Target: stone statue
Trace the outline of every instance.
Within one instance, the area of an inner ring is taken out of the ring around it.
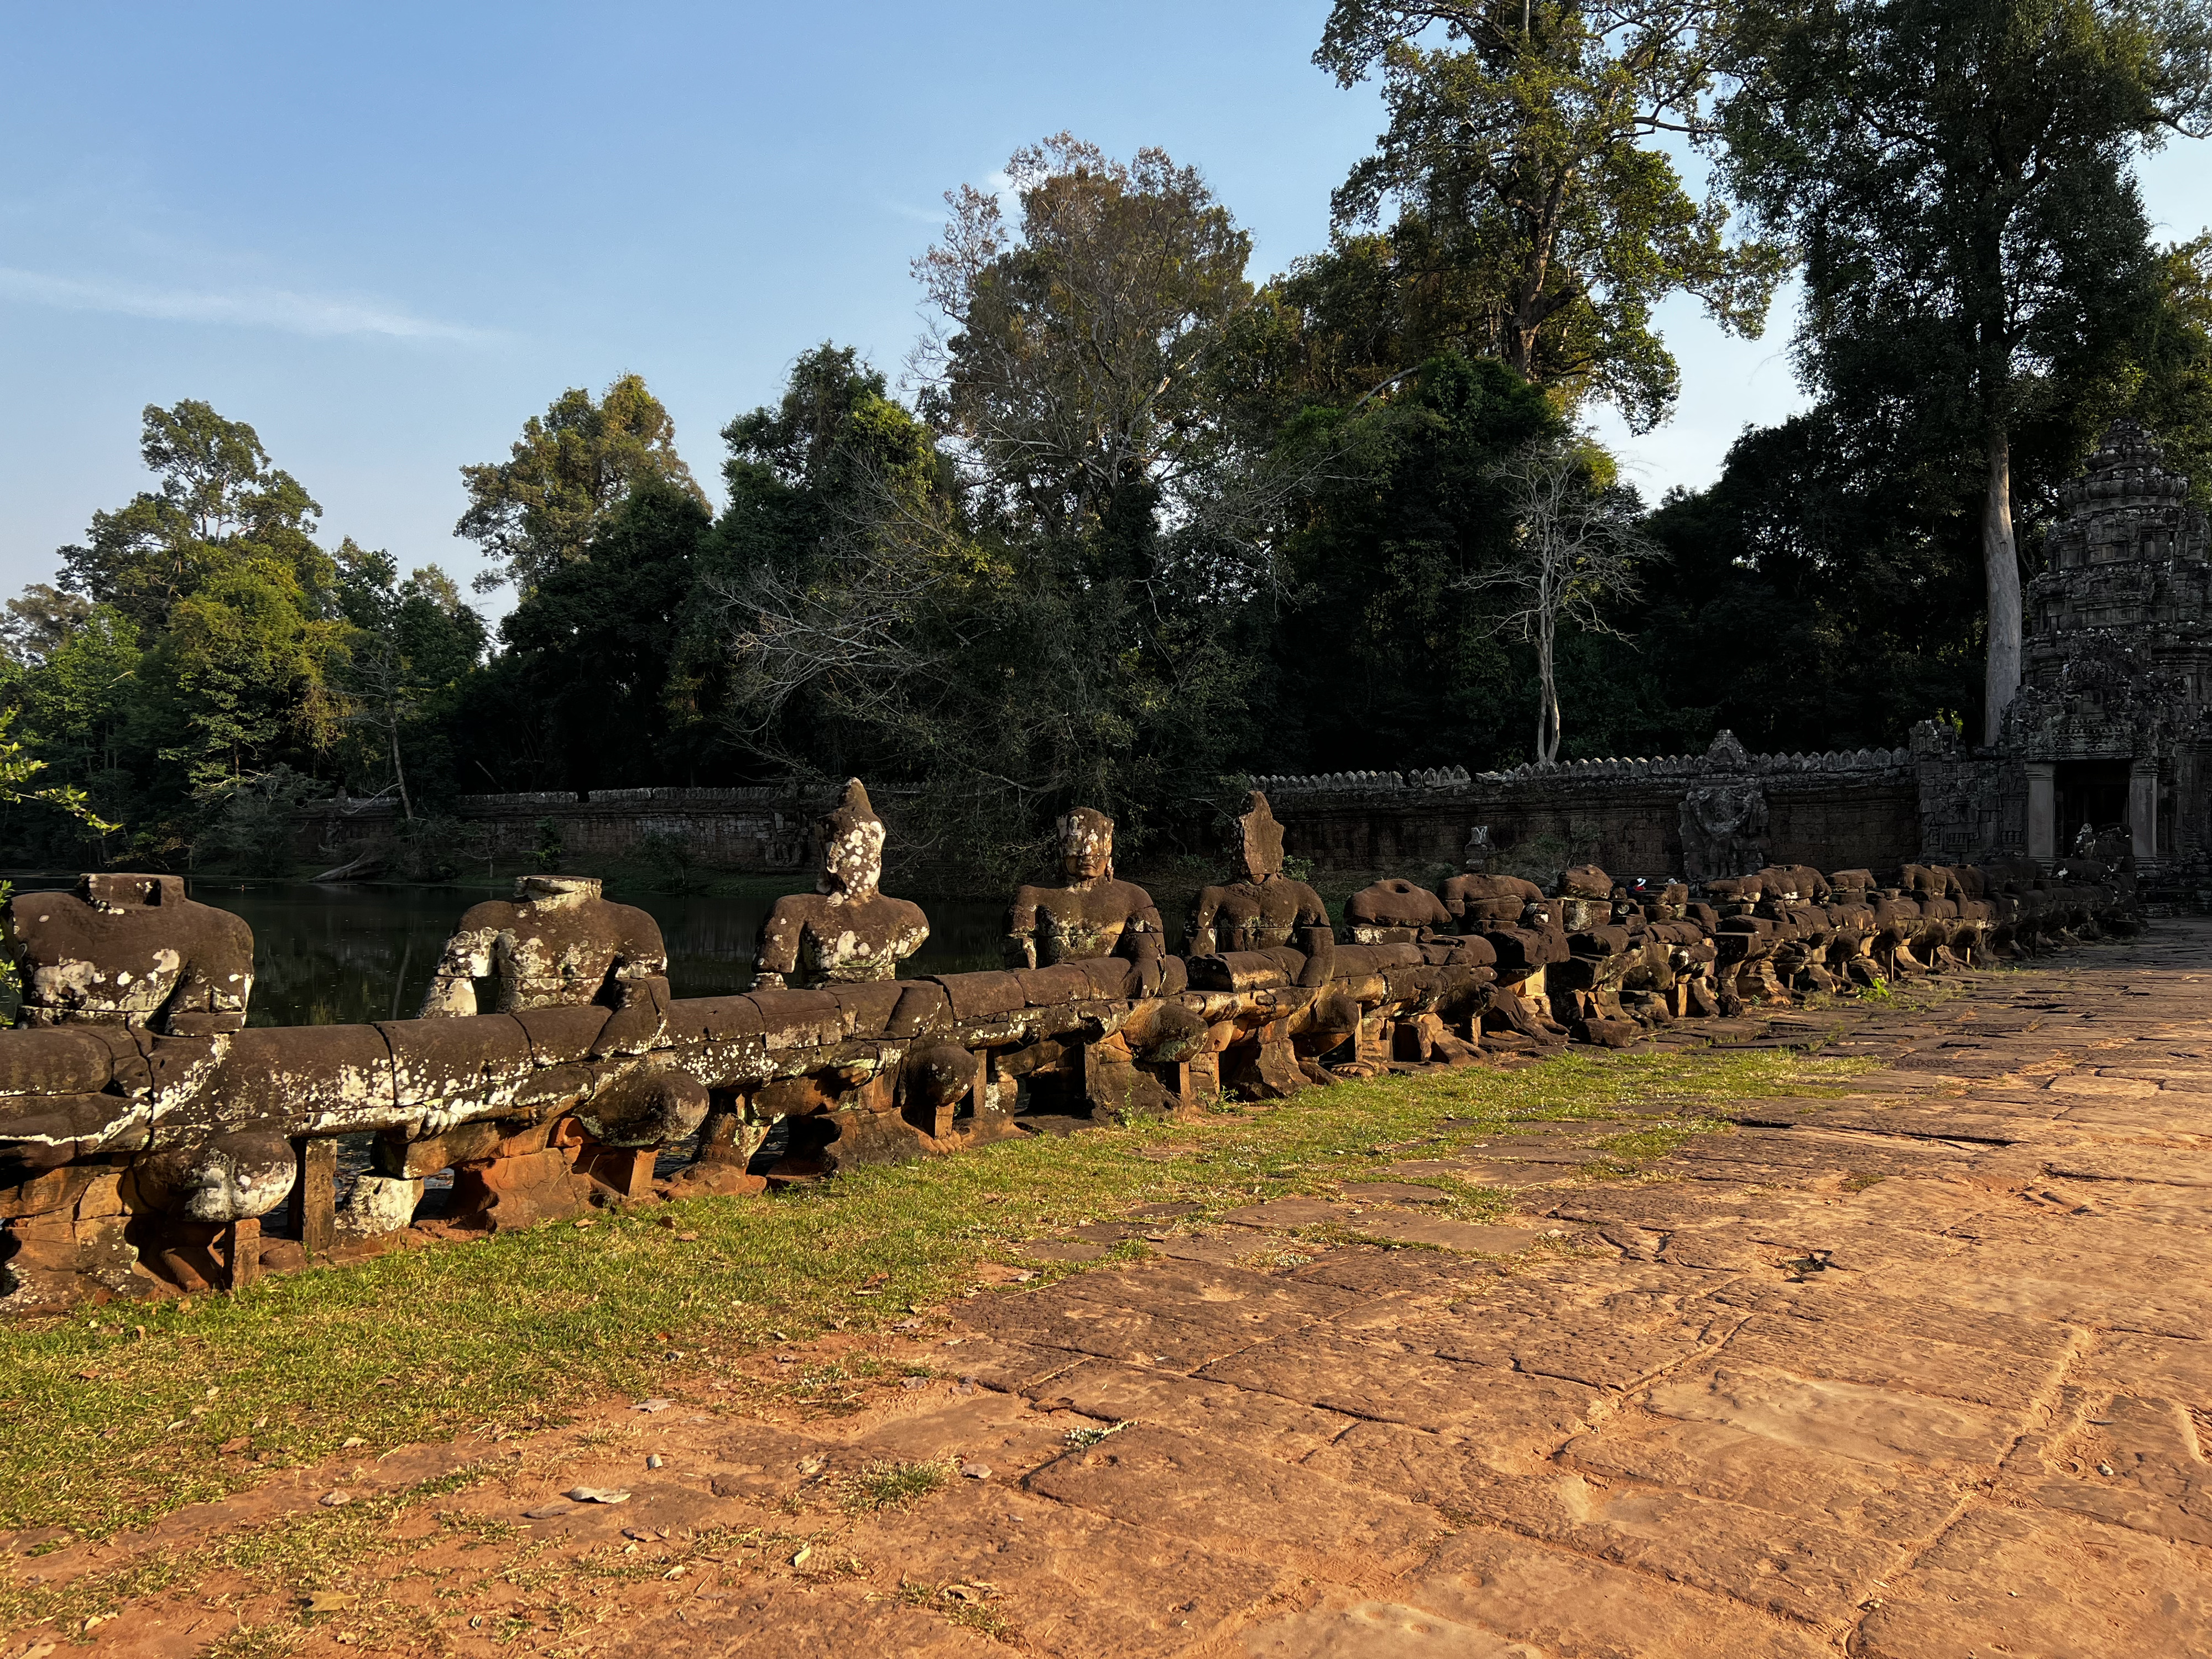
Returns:
[[[1283,832],[1262,793],[1249,793],[1239,823],[1238,854],[1243,879],[1202,889],[1193,902],[1186,933],[1186,954],[1194,957],[1291,945],[1304,952],[1308,959],[1297,983],[1309,988],[1328,983],[1335,939],[1325,905],[1310,886],[1282,875]]]
[[[1353,942],[1364,945],[1393,943],[1426,943],[1438,932],[1456,932],[1456,920],[1435,892],[1405,878],[1385,878],[1354,894],[1346,902],[1344,915]]]
[[[1753,873],[1765,865],[1768,848],[1768,807],[1761,786],[1754,777],[1700,784],[1687,790],[1680,810],[1680,827],[1686,878],[1693,884]]]
[[[81,877],[74,892],[19,893],[7,904],[4,921],[9,946],[21,978],[23,1002],[16,1024],[33,1027],[86,1024],[139,1027],[177,1036],[206,1036],[242,1030],[253,980],[253,939],[248,925],[234,914],[187,899],[181,876],[89,872]]]
[[[886,980],[895,977],[897,963],[918,950],[929,935],[927,918],[918,905],[879,892],[885,830],[860,780],[848,780],[837,806],[818,822],[823,869],[815,892],[780,898],[759,930],[754,989]]]
[[[1051,966],[1063,962],[1119,956],[1138,964],[1139,992],[1149,995],[1158,989],[1164,945],[1163,925],[1152,899],[1141,887],[1115,879],[1113,866],[1114,820],[1092,808],[1077,808],[1058,820],[1061,869],[1066,885],[1053,888],[1024,885],[1018,890],[1008,915],[1006,947],[1009,965],[1017,969]]]
[[[659,925],[647,912],[605,900],[599,878],[527,874],[518,879],[513,900],[489,901],[469,908],[444,948],[422,1010],[422,1018],[455,1017],[598,1003],[622,1006],[635,983],[667,974],[666,951]],[[488,976],[497,982],[491,1009],[481,1009],[475,981]]]

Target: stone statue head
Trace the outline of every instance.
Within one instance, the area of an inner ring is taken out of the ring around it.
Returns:
[[[514,894],[515,901],[550,909],[574,908],[600,897],[603,885],[601,878],[528,873],[517,878]]]
[[[1097,810],[1079,806],[1057,820],[1061,870],[1070,881],[1085,881],[1112,877],[1114,820]]]
[[[1463,852],[1462,866],[1467,872],[1474,874],[1486,873],[1489,858],[1492,850],[1490,840],[1491,825],[1478,825],[1471,828]]]
[[[1237,819],[1241,833],[1238,852],[1241,871],[1247,881],[1260,882],[1280,873],[1284,860],[1283,830],[1273,816],[1265,794],[1255,790],[1247,795],[1243,811]]]
[[[860,779],[850,779],[846,785],[837,805],[817,823],[822,846],[822,872],[817,881],[818,892],[855,899],[872,896],[879,885],[886,832]]]

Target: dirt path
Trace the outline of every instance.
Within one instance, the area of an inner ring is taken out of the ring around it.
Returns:
[[[1587,1182],[1589,1125],[1540,1125],[1401,1173],[1451,1172],[1517,1191],[1525,1225],[1476,1229],[1423,1215],[1421,1188],[1384,1182],[1254,1207],[1209,1234],[1157,1238],[1149,1258],[917,1314],[891,1357],[915,1374],[855,1415],[802,1430],[744,1423],[696,1398],[617,1407],[575,1429],[525,1445],[421,1448],[359,1470],[301,1472],[143,1537],[43,1559],[49,1575],[109,1571],[148,1547],[313,1507],[335,1480],[400,1547],[380,1558],[374,1595],[333,1595],[301,1644],[295,1614],[211,1576],[188,1601],[149,1595],[96,1628],[21,1632],[0,1659],[72,1637],[106,1653],[349,1651],[862,1656],[1042,1654],[1346,1659],[1704,1659],[1845,1653],[1901,1659],[2032,1655],[2080,1659],[2212,1652],[2212,923],[2181,920],[2026,973],[1983,975],[1933,1014],[1854,1012],[1839,1048],[1887,1060],[1847,1100],[1765,1103],[1656,1166],[1667,1181]],[[495,1473],[448,1496],[392,1497],[465,1462]],[[1285,1230],[1323,1224],[1427,1249],[1315,1242]],[[834,1342],[760,1358],[834,1377]],[[578,1485],[628,1491],[615,1506],[562,1498]],[[1124,1232],[1169,1231],[1169,1218],[1138,1216]]]

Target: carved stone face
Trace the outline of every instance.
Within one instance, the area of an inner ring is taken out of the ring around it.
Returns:
[[[1255,791],[1248,794],[1244,811],[1238,820],[1242,833],[1239,848],[1239,862],[1243,878],[1257,884],[1280,873],[1284,860],[1282,828],[1274,818],[1264,793]]]
[[[1090,808],[1077,808],[1059,820],[1061,869],[1066,878],[1072,883],[1087,882],[1112,876],[1114,820]]]
[[[1487,825],[1472,827],[1462,854],[1462,867],[1468,872],[1479,874],[1486,872],[1491,851],[1490,838],[1491,827]]]
[[[817,885],[820,893],[843,899],[862,899],[874,895],[880,882],[886,828],[874,811],[863,785],[856,779],[848,781],[838,806],[818,822],[823,849],[823,871]]]

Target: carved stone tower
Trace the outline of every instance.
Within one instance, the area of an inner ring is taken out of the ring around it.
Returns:
[[[1997,747],[1967,756],[1945,729],[1924,726],[1914,737],[1921,772],[1924,854],[1930,857],[2021,853],[2049,863],[2074,853],[2085,827],[2106,852],[2125,846],[2141,866],[2160,866],[2212,850],[2212,533],[2203,514],[2187,504],[2188,479],[2165,468],[2157,442],[2132,420],[2114,422],[2082,475],[2061,487],[2065,515],[2046,538],[2046,569],[2027,585],[2022,687],[2006,713]]]

